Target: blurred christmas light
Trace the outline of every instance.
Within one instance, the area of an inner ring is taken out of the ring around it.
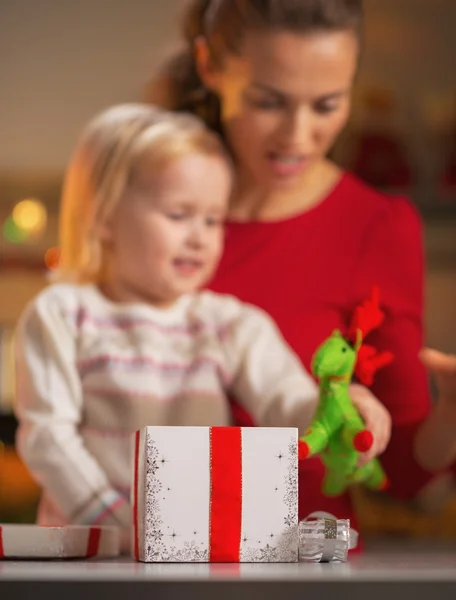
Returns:
[[[60,249],[56,246],[51,247],[45,252],[44,259],[45,266],[50,270],[54,270],[58,267],[60,258]]]
[[[47,211],[45,206],[38,200],[33,198],[29,198],[21,201],[15,206],[12,213],[12,217],[17,227],[29,233],[40,233],[45,228],[47,221]]]
[[[3,235],[5,239],[9,242],[13,244],[19,244],[26,240],[28,233],[22,229],[18,227],[11,215],[5,221],[3,225]]]

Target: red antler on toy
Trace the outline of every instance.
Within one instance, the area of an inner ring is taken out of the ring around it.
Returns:
[[[376,371],[389,364],[393,361],[394,355],[390,352],[386,352],[377,353],[374,347],[367,345],[362,345],[358,352],[357,361],[354,374],[360,382],[368,386],[372,385]]]
[[[360,332],[362,341],[373,330],[380,326],[384,319],[384,315],[379,306],[379,290],[378,286],[375,286],[372,291],[371,297],[356,308],[351,322],[347,336],[350,342],[356,343],[359,331]]]
[[[367,300],[356,308],[351,322],[347,336],[348,340],[354,345],[360,344],[357,354],[357,361],[355,369],[355,375],[362,384],[371,385],[376,371],[392,362],[394,355],[390,352],[385,352],[377,353],[374,347],[362,343],[366,336],[373,330],[380,326],[384,319],[384,314],[379,306],[379,289],[376,285],[372,291],[371,299]]]

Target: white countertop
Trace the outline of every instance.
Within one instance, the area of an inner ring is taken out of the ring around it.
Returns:
[[[17,561],[0,561],[0,599],[6,600],[36,599],[37,595],[50,600],[273,600],[295,599],[304,600],[423,600],[456,600],[456,540],[451,543],[396,542],[376,543],[369,546],[363,555],[353,556],[347,563],[313,564],[305,563],[283,564],[142,564],[127,558],[105,560]]]
[[[367,548],[363,555],[355,555],[346,563],[315,564],[311,563],[295,563],[287,564],[267,563],[245,564],[150,564],[138,563],[128,558],[101,560],[90,559],[86,560],[23,561],[8,560],[0,562],[0,581],[88,580],[131,581],[230,581],[237,579],[248,581],[333,581],[350,579],[359,581],[374,580],[395,580],[410,581],[443,580],[456,582],[456,541],[447,543],[399,542],[376,543]]]

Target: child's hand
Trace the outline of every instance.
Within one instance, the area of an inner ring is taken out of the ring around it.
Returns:
[[[439,395],[439,401],[453,405],[456,409],[456,356],[443,353],[434,349],[424,348],[420,355],[422,361],[425,366],[435,377]]]
[[[366,452],[361,454],[359,458],[359,466],[361,466],[373,458],[383,453],[387,446],[390,440],[392,423],[390,414],[383,404],[364,386],[359,384],[351,384],[349,390],[352,401],[365,423],[366,427],[373,435],[373,443],[371,448]]]

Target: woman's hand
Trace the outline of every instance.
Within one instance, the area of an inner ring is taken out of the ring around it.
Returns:
[[[430,373],[434,376],[438,391],[438,401],[416,434],[414,450],[418,463],[425,469],[432,472],[437,472],[446,469],[452,465],[456,459],[456,356],[443,353],[434,349],[424,348],[420,354],[421,360]]]
[[[360,414],[368,430],[373,434],[373,442],[372,446],[367,452],[360,454],[358,466],[361,466],[373,458],[383,453],[387,446],[390,440],[392,423],[390,414],[383,404],[375,397],[369,389],[362,385],[358,384],[351,384],[349,388],[350,397],[354,405]]]
[[[429,348],[424,348],[421,353],[420,356],[423,363],[430,373],[434,375],[438,391],[438,401],[445,403],[456,408],[456,356],[448,354]]]

